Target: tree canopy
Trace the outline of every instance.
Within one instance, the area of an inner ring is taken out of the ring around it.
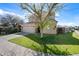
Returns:
[[[27,11],[33,15],[38,19],[35,19],[39,21],[37,25],[41,28],[40,29],[41,37],[43,37],[43,29],[47,26],[51,24],[51,20],[49,19],[51,15],[52,17],[52,14],[56,12],[56,11],[60,9],[62,4],[56,3],[21,3],[20,5],[23,10],[26,11]],[[51,25],[54,26],[54,25],[55,24]],[[45,11],[45,15],[44,13]],[[54,17],[55,17],[55,16],[54,15]]]

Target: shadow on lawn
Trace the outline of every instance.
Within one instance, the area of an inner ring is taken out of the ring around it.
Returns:
[[[41,39],[39,35],[35,34],[34,36],[34,34],[30,34],[25,37],[27,37],[36,42],[40,44],[42,43],[47,44],[52,44],[65,45],[79,45],[79,39],[74,38],[72,35],[72,33],[67,33],[65,34],[53,35],[43,35],[45,36]]]
[[[36,42],[39,43],[42,49],[40,49],[33,45],[32,46],[36,48],[38,49],[37,50],[41,51],[41,55],[42,55],[42,51],[43,52],[45,56],[56,54],[54,55],[65,55],[63,56],[67,55],[71,55],[66,48],[64,51],[63,51],[59,49],[54,45],[52,46],[54,47],[49,47],[46,45],[51,44],[64,45],[79,45],[79,39],[74,38],[72,35],[72,33],[64,33],[66,34],[53,35],[46,35],[42,38],[40,38],[40,36],[36,34],[30,34],[25,37],[27,37]],[[38,55],[39,55],[39,54],[38,53]]]
[[[51,46],[50,48],[46,45],[45,44],[41,44],[41,48],[43,49],[40,49],[33,45],[32,46],[38,50],[39,51],[41,51],[36,54],[39,56],[58,56],[56,55],[60,56],[64,56],[71,55],[68,51],[67,49],[62,51],[58,49],[54,44],[52,48]]]
[[[72,33],[68,33],[70,34],[66,34],[62,35],[62,34],[55,36],[57,35],[46,35],[42,38],[41,39],[39,35],[35,35],[33,34],[27,35],[27,37],[36,42],[39,43],[42,49],[40,49],[37,47],[33,45],[32,46],[36,48],[38,52],[39,51],[42,53],[38,53],[38,55],[42,55],[43,53],[44,56],[48,56],[49,54],[49,56],[56,55],[60,55],[64,56],[67,55],[71,55],[66,48],[64,51],[63,51],[59,49],[54,45],[52,46],[54,47],[48,47],[47,44],[56,44],[60,45],[58,44],[63,45],[79,45],[79,40],[74,38],[73,36],[72,38]]]

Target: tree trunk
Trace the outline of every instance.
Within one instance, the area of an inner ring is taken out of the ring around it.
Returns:
[[[43,37],[43,29],[40,29],[40,35],[42,39]]]

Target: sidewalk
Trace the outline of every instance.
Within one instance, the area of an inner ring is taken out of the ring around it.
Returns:
[[[19,33],[9,34],[10,35],[1,36],[0,39],[7,39],[8,40],[13,38],[20,37],[24,35],[27,35],[29,33],[20,32]]]
[[[19,37],[23,36],[24,33],[14,33],[16,34],[12,34],[0,37],[0,55],[3,56],[33,56],[38,54],[34,51],[30,49],[17,45],[13,43],[7,41],[13,38]]]

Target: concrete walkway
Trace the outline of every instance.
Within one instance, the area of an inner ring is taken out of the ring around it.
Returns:
[[[27,35],[29,33],[20,32],[19,33],[11,34],[3,36],[0,37],[0,39],[7,39],[8,40],[14,38],[24,36],[22,35]]]
[[[17,34],[12,34],[0,37],[0,56],[33,56],[37,55],[37,52],[34,51],[30,49],[17,45],[13,43],[7,41],[13,38],[20,37],[28,33],[15,33]]]

